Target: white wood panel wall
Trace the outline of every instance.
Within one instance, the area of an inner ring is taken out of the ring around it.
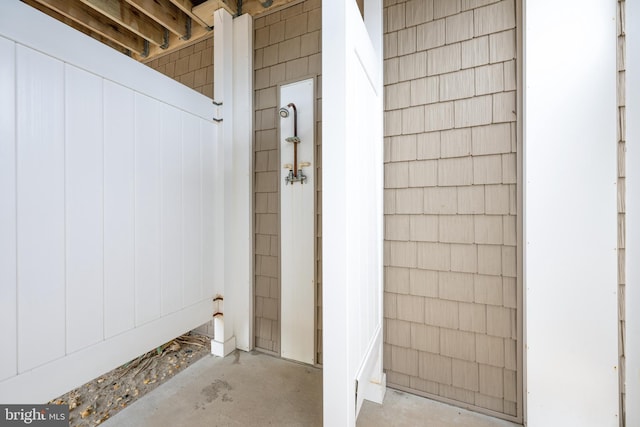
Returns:
[[[135,215],[134,179],[135,169],[135,137],[134,92],[110,81],[104,81],[104,251],[104,316],[105,338],[109,338],[132,328],[135,324],[134,314],[135,252],[134,223]]]
[[[16,137],[17,251],[18,372],[25,371],[65,355],[65,209],[64,66],[62,62],[18,44],[16,51]]]
[[[0,205],[0,326],[0,342],[15,343],[17,335],[17,316],[16,261],[17,257],[16,248],[16,184],[15,175],[16,171],[15,156],[16,152],[15,137],[15,43],[0,37],[0,94],[0,160],[0,194],[2,198]],[[17,358],[15,345],[0,355],[0,381],[16,374]]]
[[[323,87],[323,133],[322,166],[323,192],[322,196],[323,268],[323,424],[329,426],[338,425],[347,426],[354,425],[363,398],[381,402],[384,395],[384,377],[382,371],[382,219],[383,164],[382,147],[382,21],[380,0],[367,0],[365,4],[365,25],[355,2],[346,2],[322,10],[323,25],[331,30],[322,33],[323,81],[332,83]],[[358,394],[356,398],[356,381],[358,385]]]
[[[103,219],[104,212],[103,197],[103,105],[102,78],[68,65],[65,68],[65,100],[64,123],[66,136],[64,149],[65,207],[66,214],[65,223],[60,225],[65,227],[66,271],[66,319],[67,351],[72,352],[101,340],[103,336],[103,260],[104,256]]]
[[[16,2],[4,2],[0,7],[0,201],[0,337],[4,346],[0,356],[0,403],[45,402],[210,319],[213,311],[213,255],[218,243],[213,232],[215,173],[216,155],[213,110],[210,100],[109,49]],[[47,37],[55,33],[70,52],[47,51]],[[117,82],[109,74],[115,65],[126,71]],[[26,23],[34,24],[34,31],[21,34]],[[84,43],[90,43],[91,50],[78,50],[83,54],[73,54]],[[86,56],[97,56],[87,63]]]

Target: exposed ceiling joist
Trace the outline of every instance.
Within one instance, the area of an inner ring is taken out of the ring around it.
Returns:
[[[168,0],[126,0],[127,3],[133,6],[164,27],[179,37],[186,39],[191,38],[191,19],[172,3]]]
[[[213,17],[215,11],[221,8],[223,8],[228,11],[232,15],[237,15],[237,4],[236,0],[209,0],[197,6],[192,9],[193,13],[195,14],[209,26],[212,27],[214,18]]]
[[[156,46],[150,46],[148,57],[136,57],[136,59],[146,62],[150,59],[160,55],[166,54],[172,52],[207,36],[213,37],[213,32],[199,25],[192,29],[191,39],[185,40],[172,33],[169,34],[169,46],[166,50]]]
[[[193,2],[190,0],[170,0],[172,4],[173,4],[186,14],[201,25],[201,26],[210,27],[205,21],[199,18],[196,14],[192,12],[193,7]]]
[[[147,62],[153,58],[176,50],[208,36],[212,36],[213,16],[216,10],[223,8],[234,16],[238,14],[238,2],[242,4],[241,13],[256,16],[281,7],[296,0],[21,0],[58,20],[140,61]]]
[[[79,0],[83,3],[98,12],[108,17],[122,26],[147,40],[151,43],[157,46],[168,46],[168,34],[165,34],[164,27],[142,13],[132,6],[111,0]]]
[[[116,50],[127,55],[131,55],[131,52],[127,49],[118,44],[113,42],[94,31],[68,18],[63,15],[40,4],[35,0],[23,0],[23,2],[53,18],[91,37]]]
[[[273,10],[280,7],[297,0],[244,0],[242,8],[243,13],[247,13],[255,17],[259,15]]]
[[[86,27],[129,50],[138,54],[145,57],[145,39],[127,29],[122,27],[112,20],[104,15],[88,7],[77,0],[37,0],[38,3],[72,20],[77,23]]]

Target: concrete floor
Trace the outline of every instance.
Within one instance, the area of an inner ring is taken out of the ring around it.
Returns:
[[[193,427],[208,426],[322,426],[322,370],[298,364],[257,352],[236,352],[225,358],[205,357],[101,425],[108,427]],[[357,426],[417,426],[440,427],[458,426],[473,427],[515,427],[512,424],[388,388],[383,405],[365,402],[358,418]]]

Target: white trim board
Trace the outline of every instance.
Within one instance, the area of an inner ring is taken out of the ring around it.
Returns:
[[[640,191],[640,119],[640,49],[640,3],[636,1],[626,1],[626,75],[626,164],[626,279],[625,294],[626,334],[625,338],[626,374],[626,426],[640,426],[640,367],[640,261]]]
[[[278,116],[280,155],[280,199],[281,331],[281,357],[313,365],[315,361],[315,294],[316,290],[315,275],[315,197],[316,193],[315,176],[315,87],[313,77],[280,86],[278,91],[280,103],[277,108],[286,108],[289,114],[285,118]],[[297,155],[298,171],[306,177],[305,183],[297,182],[286,184],[285,180],[294,164],[294,144],[285,140],[294,136],[299,136],[301,142],[297,144]],[[297,113],[297,134],[294,135],[294,122]],[[294,104],[296,109],[288,107],[289,104]]]
[[[532,427],[555,425],[601,426],[618,426],[618,345],[616,166],[616,2],[531,0],[524,3],[524,258],[527,424]],[[580,19],[575,19],[576,10],[580,10]]]

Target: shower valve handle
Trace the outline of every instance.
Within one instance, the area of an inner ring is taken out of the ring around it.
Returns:
[[[302,162],[298,164],[300,168],[304,167],[308,167],[312,165],[311,164],[310,162]],[[289,163],[283,165],[283,169],[287,169],[291,170],[293,169],[293,165]]]

